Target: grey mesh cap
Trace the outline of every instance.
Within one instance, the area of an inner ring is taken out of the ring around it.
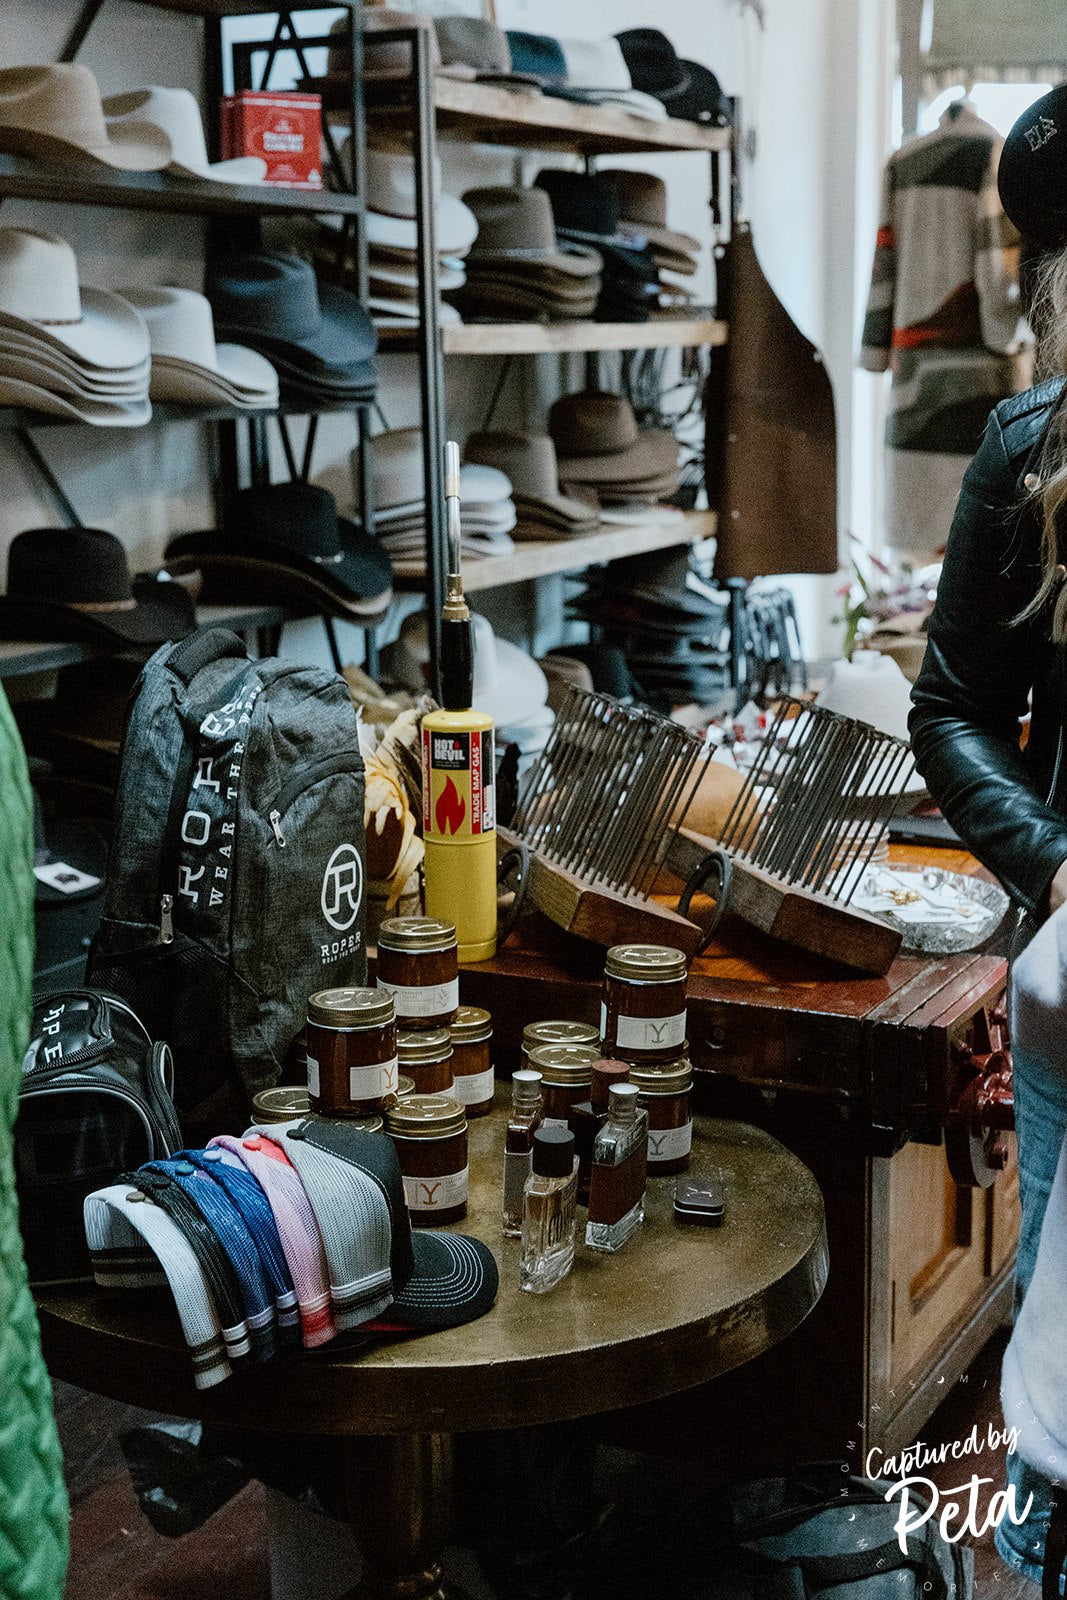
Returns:
[[[391,1301],[377,1323],[362,1325],[364,1331],[410,1331],[458,1326],[488,1313],[495,1300],[499,1279],[497,1264],[489,1248],[474,1238],[445,1231],[411,1230],[396,1150],[388,1135],[363,1131],[338,1122],[310,1119],[293,1125],[275,1126],[267,1135],[278,1140],[298,1168],[322,1226],[321,1204],[336,1218],[343,1217],[347,1194],[375,1191],[388,1216],[390,1233],[387,1261],[392,1287]]]

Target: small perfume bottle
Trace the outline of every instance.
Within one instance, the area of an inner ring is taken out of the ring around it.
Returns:
[[[608,1113],[609,1090],[612,1083],[626,1081],[630,1070],[628,1064],[600,1059],[593,1066],[589,1100],[572,1105],[568,1113],[568,1126],[575,1137],[576,1153],[578,1157],[578,1206],[588,1206],[592,1155],[595,1138]]]
[[[605,1252],[615,1252],[623,1246],[643,1220],[648,1140],[648,1113],[638,1105],[639,1088],[634,1084],[623,1083],[610,1086],[608,1115],[598,1132],[594,1143],[590,1179],[590,1196],[585,1241],[590,1248]]]
[[[572,1268],[575,1251],[577,1170],[573,1136],[567,1129],[551,1126],[537,1129],[533,1137],[532,1170],[524,1189],[521,1258],[521,1286],[524,1291],[540,1294],[555,1288]]]
[[[538,1071],[524,1069],[514,1072],[512,1079],[512,1108],[506,1130],[503,1183],[503,1234],[508,1237],[519,1237],[522,1231],[523,1191],[531,1170],[531,1153],[535,1131],[540,1127],[543,1115],[541,1092],[542,1075]]]

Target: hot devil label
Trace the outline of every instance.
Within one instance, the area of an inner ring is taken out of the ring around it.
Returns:
[[[457,839],[480,837],[495,828],[493,731],[447,732],[423,728],[423,810],[424,836],[428,838]]]

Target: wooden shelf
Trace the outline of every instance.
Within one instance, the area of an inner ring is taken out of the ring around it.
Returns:
[[[718,519],[712,511],[686,512],[681,519],[658,520],[652,512],[645,523],[623,527],[613,526],[580,538],[547,542],[517,542],[513,553],[465,562],[463,574],[464,591],[468,594],[613,561],[617,558],[685,545],[715,534]],[[394,566],[394,587],[398,590],[419,590],[425,581],[422,563],[395,561]]]
[[[658,122],[632,115],[617,107],[586,106],[547,95],[532,95],[493,85],[437,77],[434,86],[438,136],[532,150],[588,154],[726,151],[732,145],[730,128],[711,127],[686,120],[668,118]],[[367,80],[367,116],[411,118],[406,84],[391,83],[386,89]],[[342,102],[326,80],[306,80],[306,87],[320,91],[327,109],[338,109]]]
[[[205,17],[225,17],[233,15],[262,15],[266,12],[271,14],[272,9],[267,0],[141,0],[142,4],[181,14]],[[354,9],[359,7],[363,0],[329,0],[329,5],[321,8],[325,9],[346,7]],[[321,9],[312,0],[294,0],[290,8],[294,11]]]
[[[123,172],[85,163],[74,166],[59,166],[20,155],[0,153],[0,197],[83,205],[104,206],[180,214],[243,216],[277,213],[360,214],[363,208],[361,197],[328,190],[303,190],[263,185],[242,185],[177,178],[160,172]]]
[[[50,671],[96,657],[122,653],[123,645],[118,641],[113,645],[95,645],[87,643],[61,642],[10,641],[0,643],[0,679]],[[242,633],[266,627],[275,627],[306,613],[271,606],[210,605],[197,607],[197,623],[200,628],[218,626],[231,628]]]
[[[198,406],[156,401],[152,402],[152,416],[142,427],[179,422],[207,422],[237,420],[243,418],[267,419],[284,416],[314,416],[352,413],[373,408],[375,399],[352,401],[339,405],[319,404],[296,400],[283,400],[280,406],[267,409],[251,409],[228,406]],[[69,418],[22,407],[0,406],[0,429],[22,427],[33,429],[56,427],[63,428],[92,426],[76,418]],[[139,428],[110,429],[101,424],[101,431],[139,433]]]
[[[550,352],[581,352],[723,345],[727,340],[727,323],[706,318],[660,316],[647,323],[596,323],[589,320],[551,323],[469,323],[441,327],[442,354],[497,355],[532,354]],[[379,349],[384,353],[415,349],[415,333],[407,328],[385,327],[379,329]]]

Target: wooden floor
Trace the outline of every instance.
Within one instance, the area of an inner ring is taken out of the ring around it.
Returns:
[[[199,1530],[176,1540],[157,1535],[139,1511],[116,1437],[145,1419],[145,1413],[113,1404],[66,1385],[58,1385],[57,1405],[72,1506],[72,1558],[65,1600],[220,1600],[270,1600],[264,1492],[258,1484],[249,1484]],[[996,1340],[981,1354],[964,1381],[955,1387],[921,1435],[927,1444],[964,1438],[975,1423],[982,1435],[990,1422],[1000,1427],[998,1388],[1003,1339]],[[1004,1568],[987,1538],[976,1550],[975,1600],[1038,1600],[1039,1588]],[[959,1462],[923,1471],[945,1488],[961,1481]],[[988,1471],[988,1463],[967,1464],[963,1476]]]

